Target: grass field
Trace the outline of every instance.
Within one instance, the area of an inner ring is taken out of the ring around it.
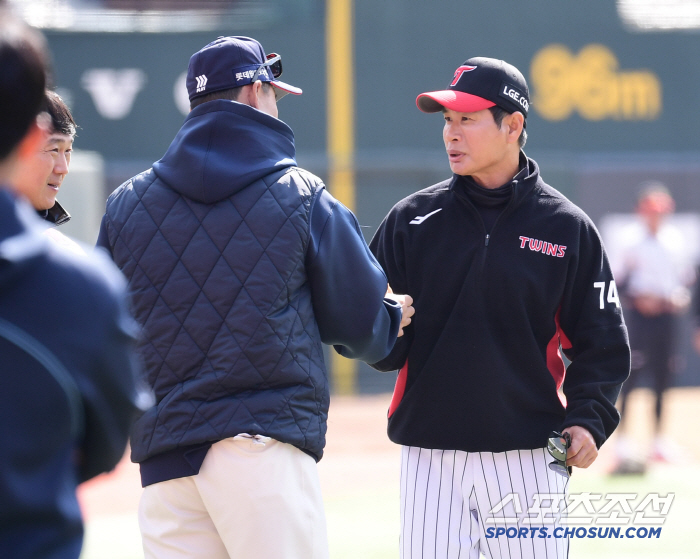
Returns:
[[[319,467],[327,517],[331,559],[398,559],[400,449],[387,440],[385,432],[389,394],[376,396],[349,398],[336,397],[332,400],[326,454]],[[700,388],[673,390],[669,392],[665,428],[688,453],[688,459],[680,465],[653,464],[644,476],[613,477],[607,474],[612,466],[614,437],[602,450],[597,462],[587,470],[576,470],[571,483],[571,492],[612,493],[638,494],[637,504],[647,493],[675,493],[675,499],[658,539],[572,539],[570,559],[687,559],[700,557],[700,540],[697,526],[700,511]],[[86,545],[81,559],[142,559],[135,511],[140,491],[137,467],[124,461],[115,473],[86,484],[81,489],[80,494],[87,520]],[[635,437],[641,443],[650,437],[651,396],[643,390],[632,394],[629,407]]]

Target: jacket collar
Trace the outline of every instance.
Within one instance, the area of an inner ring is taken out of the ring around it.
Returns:
[[[58,226],[67,222],[71,219],[71,215],[64,209],[60,203],[56,200],[54,206],[47,210],[37,210],[39,217],[52,224]]]
[[[512,199],[508,206],[513,206],[521,202],[526,195],[533,189],[539,178],[539,168],[536,162],[532,159],[527,157],[521,149],[519,159],[520,169],[516,175],[511,180],[500,187],[502,189],[509,186],[512,186]],[[453,174],[449,187],[459,198],[467,195],[461,191],[465,188],[461,183],[466,178],[459,175]]]

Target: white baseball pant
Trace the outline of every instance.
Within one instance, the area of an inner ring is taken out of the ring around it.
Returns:
[[[317,467],[314,459],[293,446],[269,438],[241,435],[214,443],[206,456],[198,475],[170,480],[148,486],[144,489],[139,508],[139,522],[146,559],[328,559],[328,549],[326,525]]]
[[[490,559],[563,559],[568,557],[569,540],[553,536],[566,503],[568,479],[547,467],[554,460],[545,449],[517,450],[500,453],[426,449],[402,446],[400,559],[478,559],[482,555]],[[531,506],[541,503],[540,509],[549,508],[549,513],[532,514]],[[535,501],[535,495],[552,494],[558,496],[553,500]],[[497,527],[509,529],[510,538],[504,534],[495,537]]]

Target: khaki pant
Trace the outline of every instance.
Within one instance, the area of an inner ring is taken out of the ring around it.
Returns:
[[[214,444],[208,452],[198,475],[161,482],[145,488],[139,505],[139,521],[146,559],[196,558],[213,559],[328,559],[328,548],[326,526],[317,468],[314,459],[292,446],[269,438],[239,435]]]

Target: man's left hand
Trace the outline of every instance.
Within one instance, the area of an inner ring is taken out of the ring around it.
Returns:
[[[571,439],[571,445],[567,452],[567,466],[576,466],[582,468],[587,468],[595,461],[598,455],[597,447],[594,439],[588,430],[579,426],[572,426],[564,429],[564,433],[569,432]]]

